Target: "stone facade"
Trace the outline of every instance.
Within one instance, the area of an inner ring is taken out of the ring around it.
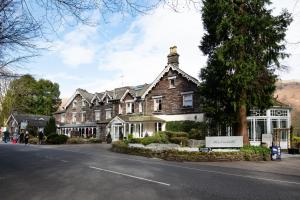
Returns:
[[[173,48],[168,56],[168,64],[154,81],[152,84],[146,84],[137,86],[117,88],[113,90],[94,94],[89,93],[82,89],[77,89],[75,93],[70,99],[63,111],[59,111],[55,115],[57,121],[60,125],[59,130],[62,134],[70,134],[70,131],[77,131],[84,137],[88,136],[91,127],[93,135],[95,129],[97,137],[105,137],[108,132],[114,132],[111,128],[116,128],[110,121],[119,122],[124,120],[122,127],[118,126],[118,130],[121,136],[134,132],[138,133],[141,138],[147,133],[151,133],[161,129],[163,120],[158,117],[161,115],[169,115],[184,116],[188,114],[201,114],[200,98],[198,92],[198,88],[199,82],[194,78],[185,73],[179,68],[178,55]],[[189,96],[186,100],[188,106],[184,106],[184,96]],[[121,117],[120,120],[112,120],[117,116]],[[161,99],[156,101],[156,105],[154,102],[157,97]],[[74,121],[74,115],[76,115],[76,121]]]

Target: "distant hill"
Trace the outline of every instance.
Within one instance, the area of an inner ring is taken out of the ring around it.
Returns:
[[[297,129],[297,133],[300,134],[300,81],[292,80],[290,81],[281,81],[277,82],[276,87],[277,85],[277,89],[274,95],[276,99],[276,96],[279,101],[280,101],[291,106],[293,110],[292,111],[292,125]]]

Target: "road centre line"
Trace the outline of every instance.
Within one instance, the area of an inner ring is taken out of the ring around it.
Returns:
[[[145,181],[159,184],[167,186],[170,186],[170,184],[162,182],[149,179],[147,179],[145,178],[132,175],[119,172],[105,169],[92,166],[89,166],[89,168],[94,169],[100,171],[108,172],[111,173],[120,175],[133,178]]]

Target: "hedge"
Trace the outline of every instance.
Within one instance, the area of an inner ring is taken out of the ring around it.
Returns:
[[[48,144],[65,144],[67,142],[68,138],[69,137],[65,135],[51,134],[47,137],[46,142]]]
[[[207,124],[203,122],[187,121],[171,121],[166,123],[166,129],[167,131],[178,132],[184,132],[188,133],[188,137],[191,139],[200,139],[200,140],[205,138],[207,131]]]
[[[249,161],[270,161],[270,154],[266,154],[261,152],[247,151],[242,150],[238,152],[191,152],[172,150],[154,151],[150,149],[138,148],[128,147],[128,145],[121,141],[113,142],[111,150],[114,152],[124,153],[132,155],[136,155],[141,156],[148,157],[152,158],[153,157],[171,161],[190,161],[194,162],[209,161],[240,161],[244,160]]]

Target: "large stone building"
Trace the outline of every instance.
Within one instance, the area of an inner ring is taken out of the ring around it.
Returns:
[[[132,87],[123,87],[108,91],[92,94],[82,89],[77,89],[73,96],[69,100],[63,109],[55,114],[57,122],[60,125],[58,129],[60,133],[69,135],[72,133],[87,137],[91,136],[104,138],[109,132],[114,140],[124,137],[128,137],[128,134],[133,134],[134,137],[143,137],[146,135],[152,135],[155,131],[165,130],[166,122],[188,120],[200,122],[204,121],[204,114],[201,110],[200,96],[198,92],[199,81],[186,73],[179,67],[179,56],[177,52],[176,47],[172,47],[168,56],[168,63],[154,81],[150,84],[145,84]],[[260,111],[253,109],[248,117],[248,132],[251,145],[259,145],[262,141],[262,134],[274,134],[274,128],[288,128],[291,126],[290,107],[276,101],[276,106],[265,111]],[[282,146],[287,147],[288,135],[285,131],[281,136]],[[232,134],[229,130],[228,135]]]
[[[201,112],[200,99],[198,94],[198,80],[192,77],[179,68],[179,62],[176,47],[172,47],[168,56],[168,62],[156,79],[151,84],[147,84],[131,87],[123,87],[108,91],[92,94],[82,89],[77,89],[73,96],[68,101],[63,110],[55,113],[56,120],[59,125],[58,129],[60,133],[69,135],[76,134],[86,137],[91,136],[104,138],[109,132],[114,140],[124,137],[128,137],[128,134],[133,134],[134,137],[143,137],[146,135],[152,135],[155,131],[165,130],[165,122],[170,121],[186,120],[203,121],[203,113]]]

